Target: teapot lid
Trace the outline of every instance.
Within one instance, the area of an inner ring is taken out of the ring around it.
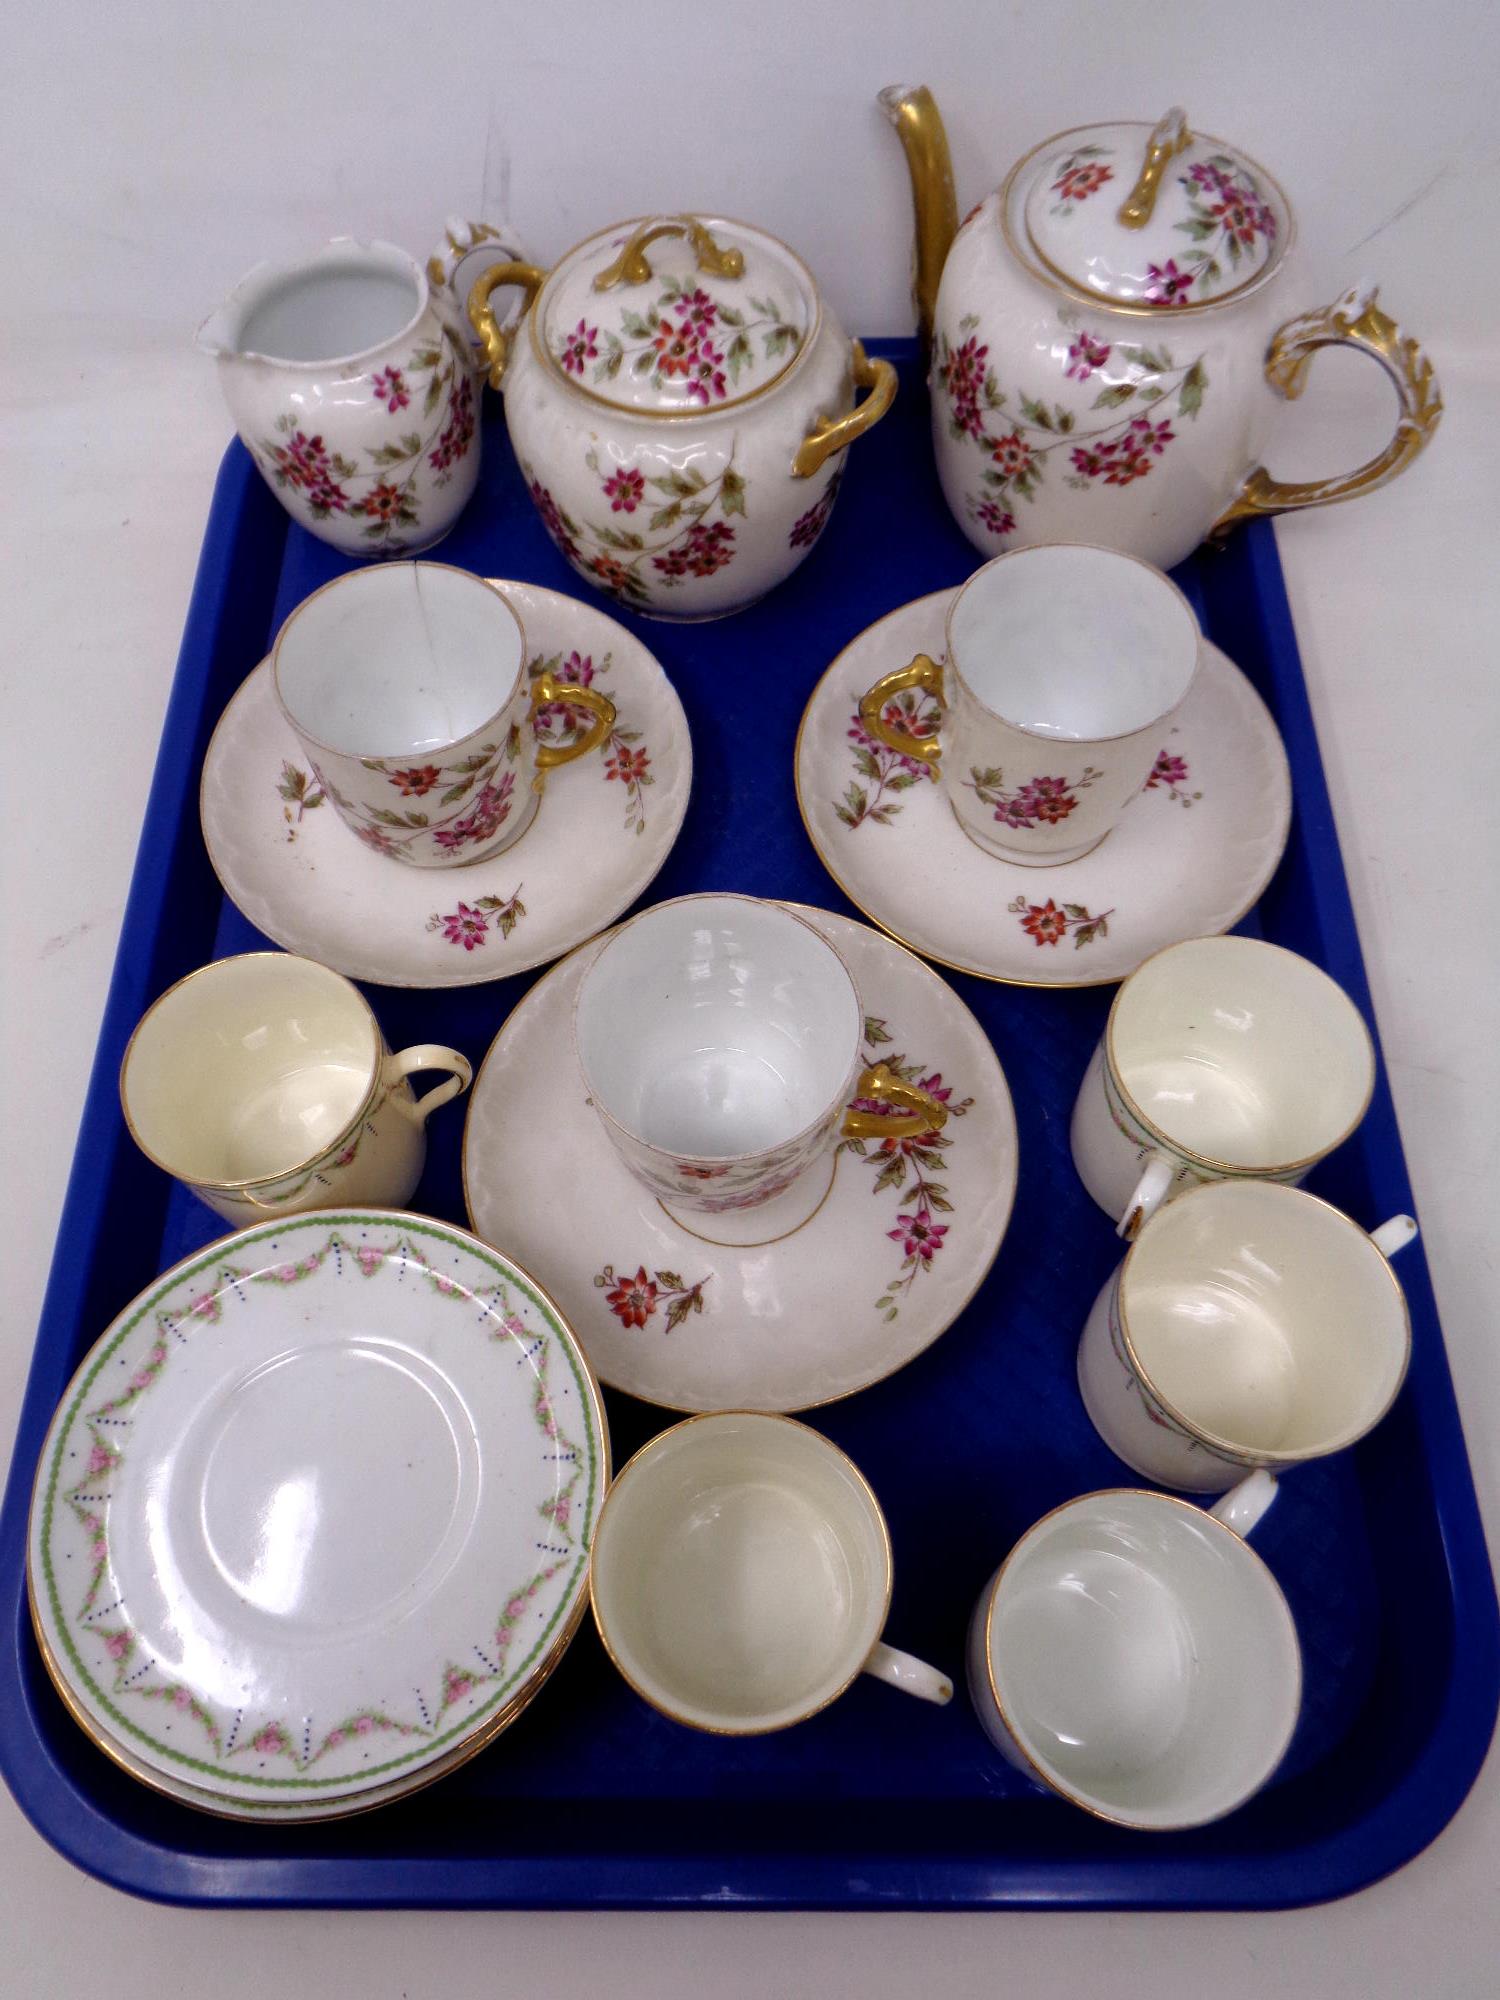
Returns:
[[[793,366],[816,330],[820,309],[817,287],[799,259],[775,239],[742,223],[685,215],[618,224],[579,244],[551,273],[537,303],[533,333],[550,365],[576,387],[617,408],[655,415],[695,415],[736,405],[769,388]]]
[[[1048,141],[1022,162],[1021,211],[1031,252],[1048,270],[1084,296],[1144,308],[1180,308],[1225,302],[1263,279],[1274,268],[1289,241],[1291,217],[1283,194],[1263,169],[1217,139],[1190,133],[1181,110],[1173,109],[1155,126],[1126,122],[1078,128]]]

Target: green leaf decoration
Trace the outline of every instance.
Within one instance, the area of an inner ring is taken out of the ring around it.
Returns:
[[[633,374],[642,375],[651,372],[655,365],[657,359],[654,348],[648,348],[638,354],[633,365]]]
[[[970,313],[962,316],[959,322],[959,331],[965,333],[973,331],[979,324],[978,314]],[[943,344],[946,353],[948,343],[945,335]]]
[[[440,806],[446,806],[456,803],[467,795],[472,788],[473,779],[465,779],[455,784],[442,794],[439,801]]]
[[[1178,413],[1182,416],[1195,417],[1200,409],[1208,379],[1202,361],[1198,360],[1193,363],[1184,379],[1179,392],[1178,403]]]
[[[730,465],[723,473],[720,486],[720,507],[724,515],[736,514],[746,517],[745,493],[746,489],[745,479]]]
[[[629,310],[623,312],[621,322],[625,332],[634,339],[649,339],[653,337],[653,329],[639,313]]]
[[[656,1270],[654,1274],[657,1283],[664,1289],[674,1291],[682,1291],[687,1289],[680,1274],[664,1270]]]
[[[892,1041],[893,1037],[884,1018],[865,1015],[864,1020],[864,1039],[872,1047],[879,1047]]]
[[[926,1199],[930,1207],[940,1212],[953,1213],[953,1205],[947,1197],[945,1190],[934,1183],[929,1182],[924,1191]]]
[[[1088,918],[1089,913],[1086,907],[1075,903],[1065,903],[1064,908],[1065,914],[1070,918],[1076,920]]]
[[[718,317],[723,324],[736,328],[743,327],[745,323],[744,315],[735,308],[721,303],[718,307]]]
[[[1021,410],[1025,420],[1039,427],[1049,431],[1054,429],[1053,419],[1043,405],[1023,394],[1021,398]]]
[[[1134,384],[1123,383],[1104,388],[1096,397],[1091,407],[1095,409],[1104,408],[1117,408],[1131,400],[1135,393]]]
[[[741,332],[736,335],[726,351],[726,363],[732,380],[738,381],[742,367],[753,362],[753,350],[747,334]]]
[[[424,415],[430,415],[440,399],[443,386],[443,378],[433,375],[429,380],[424,399]]]
[[[903,1185],[906,1177],[906,1159],[899,1151],[890,1156],[874,1181],[872,1191],[877,1193],[888,1187]]]
[[[656,511],[652,516],[649,523],[650,531],[655,532],[672,525],[680,518],[682,511],[681,502],[674,501]]]

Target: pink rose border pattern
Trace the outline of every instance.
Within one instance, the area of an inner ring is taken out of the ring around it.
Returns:
[[[224,1776],[230,1759],[258,1757],[258,1770],[237,1773],[246,1784],[294,1790],[315,1765],[350,1742],[376,1736],[436,1742],[451,1711],[487,1685],[508,1686],[529,1662],[510,1670],[507,1657],[532,1601],[564,1568],[584,1562],[591,1528],[592,1497],[580,1508],[580,1483],[594,1480],[596,1443],[590,1426],[582,1446],[563,1432],[546,1379],[554,1342],[528,1328],[514,1310],[504,1278],[480,1294],[434,1268],[405,1230],[383,1246],[347,1237],[336,1228],[318,1248],[259,1271],[217,1262],[212,1252],[138,1312],[96,1362],[51,1455],[41,1534],[43,1576],[55,1625],[73,1664],[102,1706],[126,1728],[189,1768]],[[118,1598],[99,1601],[109,1570],[109,1485],[125,1460],[126,1447],[110,1435],[129,1428],[133,1406],[160,1380],[173,1354],[204,1328],[221,1322],[228,1297],[245,1302],[253,1285],[295,1286],[322,1271],[332,1258],[335,1280],[355,1271],[367,1281],[394,1264],[440,1296],[479,1307],[492,1341],[521,1342],[535,1374],[530,1414],[556,1461],[573,1469],[537,1508],[545,1523],[537,1546],[542,1562],[504,1597],[487,1643],[473,1645],[474,1665],[448,1661],[436,1671],[431,1699],[415,1688],[416,1716],[399,1717],[375,1707],[357,1707],[315,1732],[307,1720],[299,1740],[279,1719],[247,1723],[242,1711],[228,1718],[216,1714],[186,1684],[157,1670],[122,1612]],[[108,1692],[100,1688],[74,1644],[52,1560],[52,1524],[59,1499],[69,1509],[86,1541],[87,1583],[74,1616],[79,1629],[100,1642],[113,1675]],[[213,1762],[156,1740],[113,1704],[124,1695],[157,1704],[197,1724]],[[88,1389],[111,1358],[130,1367],[124,1388],[84,1411]],[[83,1475],[59,1494],[64,1449],[82,1425],[88,1448]],[[132,1368],[119,1352],[150,1313],[149,1343]],[[212,1277],[180,1308],[157,1304],[212,1267]],[[290,1762],[294,1777],[261,1775],[274,1758]],[[393,1766],[389,1763],[354,1773],[362,1782]],[[266,1230],[273,1241],[299,1226],[295,1222]],[[542,1645],[556,1621],[556,1612],[536,1643]],[[362,1217],[338,1219],[356,1227]]]

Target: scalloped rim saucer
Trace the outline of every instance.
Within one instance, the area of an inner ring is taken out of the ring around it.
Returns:
[[[586,663],[594,685],[617,704],[617,728],[593,755],[549,771],[540,810],[516,845],[471,867],[422,869],[384,858],[364,848],[317,789],[300,743],[275,706],[268,659],[251,673],[225,709],[205,756],[200,801],[202,827],[211,862],[226,893],[255,927],[281,947],[318,960],[351,978],[403,987],[452,988],[509,976],[554,960],[613,922],[645,891],[667,858],[680,829],[691,789],[693,752],[681,703],[653,653],[614,619],[559,592],[505,580],[500,586],[524,620],[530,669],[547,660],[564,680]],[[569,741],[565,733],[552,726],[549,741]]]
[[[582,1617],[591,1532],[609,1475],[609,1440],[596,1380],[558,1308],[519,1266],[459,1228],[404,1211],[327,1209],[226,1235],[162,1275],[119,1314],[82,1362],[52,1421],[39,1462],[28,1537],[27,1586],[42,1656],[70,1712],[99,1747],[139,1779],[185,1803],[231,1817],[303,1819],[364,1810],[432,1782],[484,1747],[522,1711],[550,1675]]]
[[[1221,650],[1206,641],[1199,676],[1169,733],[1149,784],[1098,848],[1065,866],[1019,866],[987,854],[965,836],[932,770],[870,741],[858,724],[858,700],[877,678],[923,652],[943,658],[945,612],[954,592],[941,590],[907,604],[866,628],[833,660],[811,694],[796,738],[795,783],[802,820],[820,859],[841,890],[871,921],[929,959],[987,980],[1033,986],[1078,987],[1120,981],[1150,954],[1182,939],[1227,931],[1245,915],[1264,891],[1285,849],[1291,813],[1290,771],[1276,725],[1254,688]]]
[[[881,1380],[913,1360],[956,1320],[994,1262],[1010,1216],[1017,1176],[1017,1136],[1010,1092],[989,1038],[946,981],[888,937],[853,919],[793,903],[845,956],[864,1005],[866,1061],[889,1061],[948,1096],[950,1119],[935,1140],[846,1142],[837,1152],[826,1193],[810,1215],[802,1190],[773,1227],[787,1198],[727,1217],[669,1212],[623,1167],[587,1097],[572,1040],[572,1004],[580,978],[604,940],[593,940],[536,983],[503,1024],[473,1086],[464,1135],[464,1195],[475,1233],[506,1246],[551,1289],[605,1384],[666,1408],[690,1413],[730,1408],[782,1413],[832,1402]]]

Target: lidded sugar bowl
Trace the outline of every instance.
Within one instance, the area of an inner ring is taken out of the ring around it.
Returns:
[[[1443,407],[1430,365],[1416,343],[1379,307],[1374,286],[1364,282],[1327,307],[1286,317],[1294,223],[1289,203],[1272,176],[1236,147],[1190,130],[1180,109],[1156,124],[1121,122],[1074,128],[1038,145],[958,224],[946,134],[929,90],[891,86],[879,98],[906,151],[918,216],[914,293],[931,366],[933,433],[940,478],[953,515],[984,555],[1053,539],[1109,545],[1167,568],[1236,521],[1354,497],[1382,485],[1411,463],[1434,432]],[[1347,345],[1375,358],[1393,383],[1400,407],[1395,433],[1383,453],[1347,476],[1292,484],[1277,480],[1257,461],[1279,399],[1299,396],[1316,350]]]
[[[468,312],[489,356],[491,384],[504,387],[508,431],[533,499],[557,547],[586,579],[632,609],[667,619],[706,619],[739,610],[789,576],[818,540],[834,503],[847,446],[880,419],[895,395],[895,371],[847,336],[801,260],[770,234],[717,217],[682,215],[622,223],[598,232],[568,252],[549,273],[515,262],[497,263],[471,289]],[[488,300],[492,291],[516,283],[528,288],[531,303],[513,336],[496,325]]]

